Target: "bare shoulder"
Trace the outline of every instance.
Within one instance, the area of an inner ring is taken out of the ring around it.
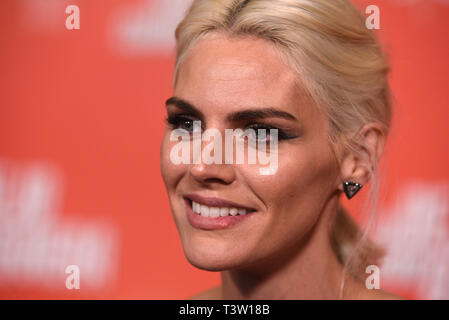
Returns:
[[[347,290],[348,295],[345,294],[345,299],[354,300],[406,300],[406,299],[391,292],[381,289],[368,289],[364,281],[360,280],[356,278],[351,278],[348,282]]]
[[[375,289],[371,290],[366,289],[355,299],[364,300],[406,300],[406,299],[395,294],[384,290],[379,289]]]
[[[357,295],[353,296],[352,299],[357,300],[406,300],[406,299],[395,294],[384,290],[379,289],[371,290],[365,289],[360,291]],[[188,298],[187,300],[218,300],[222,299],[221,285],[211,288],[201,292],[193,296]]]
[[[193,296],[187,299],[190,300],[220,300],[221,298],[221,286],[217,286],[210,289],[208,289]]]

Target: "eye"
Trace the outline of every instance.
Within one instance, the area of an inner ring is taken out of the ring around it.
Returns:
[[[195,120],[188,117],[189,116],[181,115],[173,115],[175,116],[170,116],[166,119],[167,123],[173,127],[173,129],[183,129],[189,132],[193,132],[194,125],[192,124]]]
[[[274,137],[271,134],[271,130],[276,130],[278,138],[277,136],[278,141],[296,138],[296,136],[291,136],[287,135],[284,131],[276,127],[267,124],[257,123],[253,123],[255,124],[248,125],[246,128],[248,131],[250,138],[255,140],[259,142],[267,142],[271,141]],[[261,132],[258,131],[261,130]]]
[[[271,133],[269,128],[257,127],[252,126],[254,127],[250,127],[245,130],[245,133],[247,133],[249,139],[254,140],[258,142],[267,142],[271,140],[272,138],[270,135]]]

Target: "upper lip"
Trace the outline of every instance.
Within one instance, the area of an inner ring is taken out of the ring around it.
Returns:
[[[196,202],[202,204],[206,205],[210,207],[221,207],[240,208],[245,209],[249,211],[256,211],[255,209],[235,202],[215,197],[209,197],[201,196],[197,194],[189,194],[184,196],[185,199],[188,199]]]

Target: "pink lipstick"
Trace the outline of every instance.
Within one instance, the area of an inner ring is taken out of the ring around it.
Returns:
[[[194,194],[189,194],[184,197],[188,221],[193,227],[206,230],[217,230],[229,228],[246,220],[251,218],[256,212],[256,210],[247,206],[223,199],[212,197],[205,197]]]

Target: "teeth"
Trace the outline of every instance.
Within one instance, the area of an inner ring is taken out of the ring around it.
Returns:
[[[221,207],[223,208],[215,207],[209,207],[205,205],[200,204],[194,201],[192,201],[192,206],[193,212],[200,215],[204,217],[209,217],[213,218],[229,216],[243,215],[247,214],[247,210],[242,208],[235,208]]]
[[[246,213],[246,209],[238,209],[238,214],[241,215],[245,215]]]
[[[205,206],[206,205],[201,205],[201,216],[205,217],[209,217],[209,207]]]
[[[211,207],[209,210],[209,216],[213,218],[219,217],[220,215],[220,208],[215,207]]]
[[[220,208],[220,216],[228,216],[229,214],[229,208]]]
[[[200,214],[201,213],[200,209],[200,205],[198,203],[194,202],[192,202],[192,207],[194,212],[198,214]]]

